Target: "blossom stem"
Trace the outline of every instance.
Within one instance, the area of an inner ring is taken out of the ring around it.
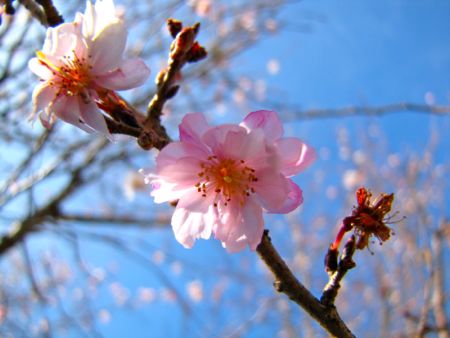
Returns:
[[[273,274],[275,278],[274,286],[277,291],[286,294],[289,298],[300,306],[324,328],[332,337],[353,338],[355,337],[350,330],[341,319],[334,305],[327,305],[322,303],[315,297],[311,293],[293,274],[287,265],[273,246],[267,230],[265,229],[261,242],[256,249],[257,253]]]
[[[348,227],[343,224],[339,230],[339,231],[334,242],[329,249],[336,250],[338,249],[343,238],[343,237],[347,231],[351,230],[352,229]]]
[[[338,293],[340,286],[340,282],[343,278],[347,272],[349,270],[356,266],[352,258],[356,248],[355,240],[355,236],[351,236],[345,245],[343,252],[339,260],[336,271],[329,273],[329,281],[325,287],[324,287],[322,295],[320,300],[323,305],[332,306]]]

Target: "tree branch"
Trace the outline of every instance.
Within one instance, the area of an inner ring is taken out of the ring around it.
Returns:
[[[300,283],[290,270],[273,246],[267,230],[265,230],[261,242],[256,249],[257,253],[273,274],[275,278],[274,286],[277,291],[286,294],[289,298],[300,306],[324,328],[328,333],[334,337],[347,338],[356,338],[340,317],[336,309],[333,305],[329,306],[324,305],[316,298]]]
[[[329,271],[329,281],[324,288],[320,301],[324,304],[328,306],[333,305],[339,289],[341,281],[347,272],[355,266],[355,264],[352,258],[356,248],[355,242],[355,238],[353,235],[347,242],[345,246],[336,269],[335,271]]]
[[[300,120],[307,119],[314,119],[331,118],[351,116],[378,116],[400,112],[413,112],[441,116],[450,115],[450,106],[443,106],[420,104],[405,102],[401,102],[399,103],[395,103],[379,106],[352,106],[334,109],[310,109],[287,114]]]

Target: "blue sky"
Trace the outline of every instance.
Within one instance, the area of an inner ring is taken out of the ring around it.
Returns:
[[[433,97],[436,104],[448,106],[450,98],[450,3],[444,0],[431,2],[421,1],[309,1],[295,2],[286,6],[281,16],[287,24],[286,30],[260,43],[233,61],[234,71],[266,81],[269,99],[303,109],[318,108],[337,108],[353,105],[380,105],[397,102],[425,103],[426,97]],[[238,303],[245,287],[251,289],[253,279],[260,281],[265,274],[254,254],[248,251],[230,256],[214,241],[198,241],[192,250],[183,249],[166,229],[143,232],[139,230],[122,230],[121,238],[130,238],[130,247],[139,257],[135,259],[113,247],[93,241],[82,242],[80,251],[93,268],[100,267],[107,272],[108,277],[93,302],[93,309],[112,307],[112,321],[106,324],[98,324],[98,330],[106,337],[190,337],[213,336],[215,325],[227,328],[227,333],[240,332],[241,319],[253,318],[265,305],[259,301],[275,297],[269,277],[265,288],[258,287],[248,293],[254,300],[245,302],[248,306],[240,308]],[[300,223],[313,217],[322,208],[339,213],[344,202],[311,199],[320,192],[324,195],[326,186],[340,186],[343,174],[350,164],[340,157],[337,142],[338,129],[346,128],[353,149],[363,149],[368,126],[374,124],[380,133],[368,137],[380,148],[366,154],[380,160],[380,171],[387,160],[378,158],[383,150],[397,154],[404,160],[413,153],[420,157],[427,147],[431,131],[437,131],[441,137],[434,160],[448,167],[450,140],[445,136],[449,129],[450,118],[402,112],[378,118],[372,117],[332,118],[320,120],[289,121],[285,126],[286,133],[300,137],[316,148],[320,156],[310,171],[295,178],[305,192],[305,205],[293,218]],[[212,312],[213,305],[204,303],[192,304],[194,315],[187,316],[177,305],[159,298],[153,303],[123,309],[115,306],[110,296],[108,282],[118,281],[125,287],[133,298],[141,287],[149,287],[159,292],[168,286],[160,277],[161,270],[166,274],[171,284],[187,299],[186,284],[196,280],[202,280],[205,294],[212,294],[219,278],[231,284],[220,304],[215,306],[231,307],[229,311]],[[263,322],[244,332],[244,337],[273,337],[278,333],[279,320],[269,313]],[[31,242],[34,248],[47,248],[61,253],[70,260],[71,251],[65,252],[66,243],[60,243],[50,234],[35,236]],[[273,225],[272,230],[275,240],[294,236],[275,224],[285,221],[273,216],[267,216],[267,223]],[[249,111],[235,111],[214,120],[240,121]],[[275,109],[267,103],[247,103],[248,110]],[[281,67],[277,75],[267,72],[267,63],[275,59]],[[87,287],[85,276],[76,276],[73,287]],[[333,231],[318,229],[318,233],[331,239]],[[117,229],[111,228],[99,232],[109,235],[117,234]],[[155,263],[155,257],[164,251],[162,263]],[[323,173],[323,180],[315,184],[318,171]],[[280,250],[288,255],[292,248],[288,245]],[[323,257],[310,257],[320,265]],[[149,202],[149,212],[159,209]],[[69,337],[78,337],[80,332],[70,332]],[[227,269],[240,274],[227,276]],[[181,273],[176,269],[177,263],[184,267]],[[320,266],[312,274],[323,274]],[[149,269],[138,262],[150,263]],[[301,312],[293,308],[293,317]],[[316,294],[321,286],[313,285]],[[335,220],[344,215],[334,214]],[[75,203],[83,203],[82,196]],[[153,76],[158,71],[152,66]],[[394,188],[394,184],[388,183],[388,188]],[[325,148],[329,155],[323,156]],[[445,181],[445,192],[449,188]]]

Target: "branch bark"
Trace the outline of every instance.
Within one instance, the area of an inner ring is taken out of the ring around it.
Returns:
[[[327,306],[314,297],[309,290],[300,283],[290,270],[287,265],[275,249],[268,234],[268,230],[265,230],[261,242],[256,249],[257,253],[273,274],[275,278],[274,286],[277,291],[285,294],[293,301],[301,307],[323,327],[332,337],[349,338],[356,338],[340,317],[334,305]]]

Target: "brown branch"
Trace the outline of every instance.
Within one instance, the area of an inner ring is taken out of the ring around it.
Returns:
[[[113,224],[125,224],[141,226],[156,226],[167,227],[170,222],[170,217],[161,217],[149,219],[141,219],[133,217],[112,215],[111,216],[105,215],[98,215],[76,214],[70,214],[60,213],[55,216],[55,220],[67,221],[71,221],[79,223],[92,223],[112,225]]]
[[[378,116],[400,112],[413,112],[441,116],[450,115],[450,106],[443,106],[420,104],[401,102],[379,106],[355,106],[333,109],[311,109],[294,112],[288,115],[297,119],[315,119],[353,116]]]
[[[132,127],[123,123],[115,121],[109,118],[104,117],[106,118],[105,119],[108,129],[111,134],[120,134],[132,136],[137,138],[141,134],[141,130],[140,128]]]
[[[27,234],[35,230],[35,226],[40,224],[58,215],[58,210],[61,203],[79,187],[83,182],[82,174],[85,168],[89,166],[95,159],[99,151],[107,145],[109,141],[103,138],[96,146],[95,148],[88,152],[85,159],[72,173],[71,179],[63,189],[50,201],[44,206],[25,219],[17,222],[13,225],[13,229],[8,233],[0,237],[0,255],[2,255],[24,239]]]
[[[329,280],[327,284],[324,288],[320,301],[327,306],[333,305],[339,289],[341,281],[347,272],[355,266],[355,264],[352,258],[356,248],[355,242],[355,238],[356,237],[352,236],[346,243],[342,254],[337,265],[337,270],[329,272]]]
[[[439,229],[438,229],[433,233],[432,242],[432,247],[433,256],[436,260],[435,265],[433,268],[433,287],[432,306],[437,328],[447,328],[438,332],[438,338],[450,338],[450,329],[446,312],[445,281],[445,273],[446,265],[444,259],[442,243],[445,237],[444,234],[446,226],[450,230],[450,225],[448,222],[444,221]]]
[[[147,108],[147,116],[143,124],[143,132],[138,140],[139,145],[145,149],[149,149],[153,147],[161,149],[171,141],[165,129],[162,125],[160,119],[164,105],[168,100],[175,96],[180,86],[176,84],[182,68],[187,62],[196,62],[206,57],[206,51],[195,40],[199,30],[199,24],[182,28],[182,22],[170,18],[167,22],[169,31],[174,38],[169,55],[169,61],[168,66],[159,73],[156,78],[157,89]]]
[[[46,19],[46,14],[42,8],[42,7],[37,4],[32,0],[18,0],[20,4],[21,4],[30,12],[31,16],[38,20],[40,24],[46,27],[48,26],[47,17]]]
[[[257,253],[273,274],[275,278],[274,286],[277,291],[285,294],[293,301],[300,306],[312,317],[333,337],[350,338],[355,337],[350,330],[341,319],[336,309],[333,305],[329,306],[324,305],[316,298],[300,283],[290,270],[273,246],[267,230],[265,230],[261,242],[256,249]]]
[[[37,3],[41,5],[45,13],[47,22],[49,27],[54,27],[64,22],[63,18],[59,13],[54,5],[53,6],[52,0],[36,0]]]

